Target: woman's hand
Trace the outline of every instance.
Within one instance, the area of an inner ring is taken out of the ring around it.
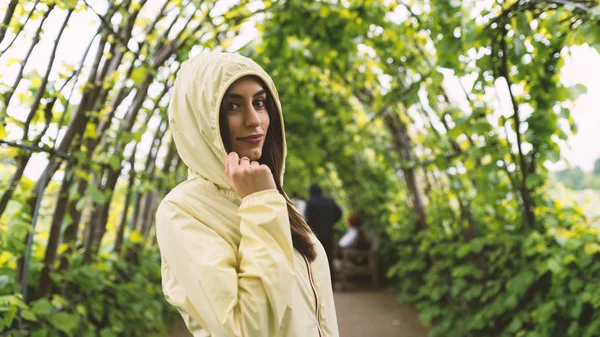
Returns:
[[[259,163],[255,161],[251,161],[246,157],[239,158],[238,154],[235,152],[230,152],[226,161],[226,172],[229,182],[238,195],[243,198],[253,193],[270,189],[276,189],[274,178],[268,166]]]

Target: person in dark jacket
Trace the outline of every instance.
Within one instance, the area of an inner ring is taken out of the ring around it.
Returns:
[[[310,197],[306,205],[305,214],[307,223],[320,241],[326,251],[331,275],[332,286],[334,282],[333,250],[334,246],[334,224],[342,217],[342,212],[340,208],[333,199],[323,195],[321,187],[317,184],[312,184],[309,189]]]

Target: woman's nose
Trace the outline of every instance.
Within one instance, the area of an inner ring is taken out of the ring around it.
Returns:
[[[259,126],[261,122],[260,118],[257,111],[255,109],[251,104],[250,106],[247,110],[245,123],[246,127],[250,128]]]

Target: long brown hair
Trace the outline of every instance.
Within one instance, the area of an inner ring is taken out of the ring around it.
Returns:
[[[272,173],[277,189],[286,201],[288,214],[292,237],[293,246],[297,251],[307,257],[312,262],[316,257],[316,251],[310,236],[312,232],[304,219],[298,212],[289,198],[283,189],[281,182],[281,174],[283,166],[283,140],[282,123],[281,118],[271,92],[265,84],[260,78],[253,76],[260,83],[267,93],[266,106],[270,120],[269,130],[263,148],[262,155],[259,162],[268,166]],[[219,114],[219,124],[222,140],[228,153],[230,151],[229,136],[226,109],[228,101],[227,96],[221,102]]]

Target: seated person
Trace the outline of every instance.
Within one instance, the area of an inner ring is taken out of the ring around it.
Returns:
[[[341,248],[354,248],[360,250],[367,251],[370,247],[370,243],[361,227],[361,223],[359,215],[353,215],[347,218],[347,226],[348,228],[346,232],[338,242],[338,246]],[[350,259],[356,264],[362,264],[366,263],[365,257],[357,256]]]

